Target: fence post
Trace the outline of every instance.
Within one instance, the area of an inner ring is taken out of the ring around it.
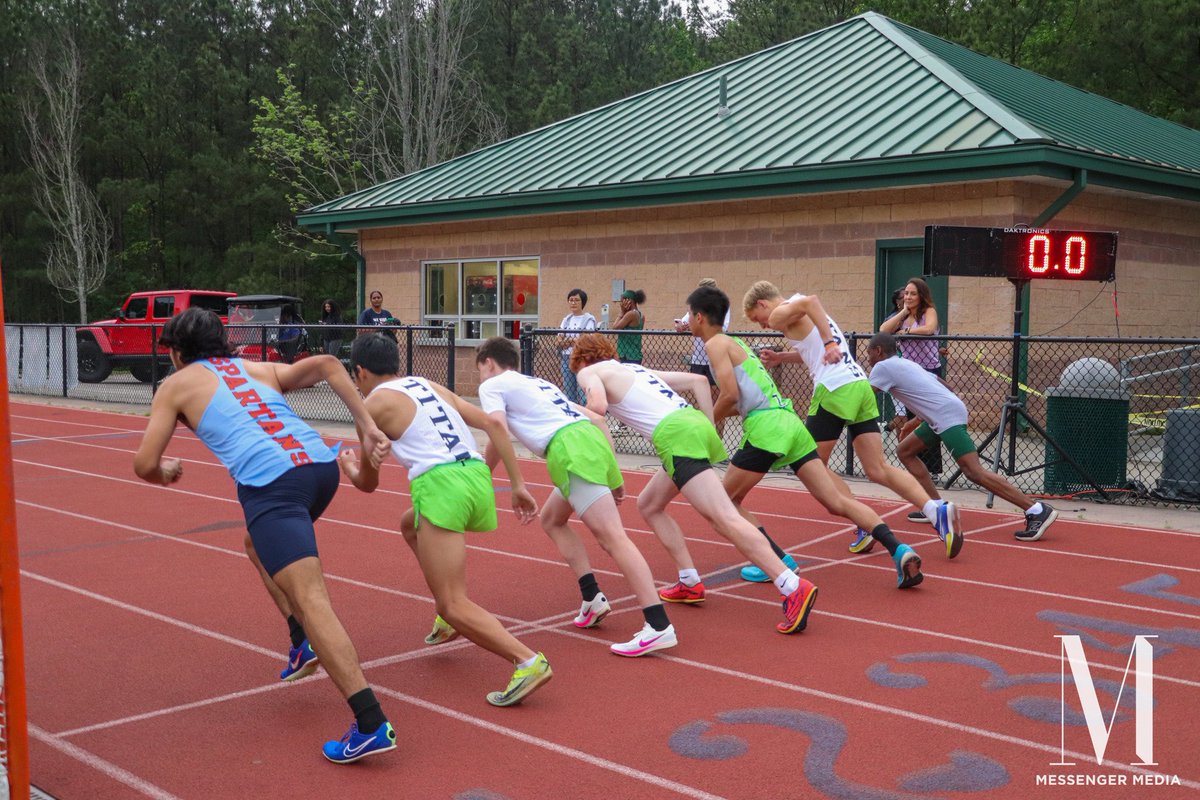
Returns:
[[[157,325],[151,324],[150,331],[151,335],[150,340],[151,366],[151,381],[152,397],[157,391],[159,380],[158,376],[157,341]]]
[[[521,372],[526,375],[533,376],[533,338],[532,329],[533,327],[531,323],[526,323],[522,326],[519,338],[519,342],[521,362]]]
[[[410,326],[406,328],[406,369],[405,374],[410,377],[413,373],[413,328]]]
[[[854,457],[853,438],[847,434],[846,441],[846,458],[844,472],[845,475],[850,476],[854,475]],[[851,356],[856,364],[858,361],[858,344],[859,334],[856,332],[850,332],[847,337],[847,345]]]
[[[446,336],[448,344],[447,353],[447,386],[452,392],[455,391],[456,347],[455,342],[455,337],[456,323],[451,322],[446,328]]]
[[[269,361],[267,354],[267,329],[265,324],[260,327],[260,361],[265,362]]]
[[[63,377],[62,382],[62,395],[65,399],[68,395],[68,382],[67,378],[68,366],[67,339],[66,335],[67,327],[64,323],[61,330],[62,372]]]

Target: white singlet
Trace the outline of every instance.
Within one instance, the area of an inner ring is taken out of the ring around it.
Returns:
[[[412,421],[399,439],[392,441],[392,451],[397,460],[407,468],[410,481],[432,468],[443,464],[472,459],[482,460],[473,435],[463,419],[433,388],[426,379],[415,377],[404,377],[380,384],[371,393],[383,389],[400,392],[416,402],[417,410]]]
[[[544,457],[546,448],[557,432],[565,426],[588,419],[575,410],[560,389],[547,381],[510,370],[485,380],[479,387],[478,395],[482,409],[488,414],[503,410],[510,430],[524,446],[539,456]]]
[[[830,392],[854,381],[867,379],[866,374],[850,353],[844,336],[833,319],[827,315],[827,320],[842,357],[840,361],[832,365],[824,363],[825,346],[815,324],[803,340],[786,339],[794,350],[801,355],[813,379],[814,387],[822,385]],[[784,302],[791,302],[804,299],[806,295],[796,294]]]
[[[691,407],[687,401],[643,367],[633,364],[619,364],[620,367],[633,373],[634,379],[625,395],[619,403],[609,403],[608,412],[650,441],[657,424],[673,412]]]

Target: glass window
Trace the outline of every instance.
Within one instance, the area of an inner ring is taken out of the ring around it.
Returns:
[[[454,263],[426,264],[425,278],[426,290],[425,314],[434,316],[447,315],[455,315],[459,314],[458,299],[458,264]]]
[[[174,315],[175,300],[174,296],[158,296],[154,298],[153,309],[153,318],[158,319],[166,319]]]
[[[516,338],[523,323],[537,323],[539,262],[536,258],[519,259],[496,259],[442,262],[430,262],[423,265],[423,296],[422,323],[429,325],[453,325],[456,329],[456,338],[476,341],[500,334]]]
[[[502,282],[502,314],[525,314],[536,315],[538,311],[538,263],[533,260],[501,262]]]
[[[192,296],[190,302],[192,306],[198,307],[213,311],[222,316],[226,315],[228,304],[228,298],[224,296],[214,295],[202,295],[198,294]]]
[[[146,319],[149,306],[149,299],[145,297],[140,297],[129,300],[124,313],[124,318],[128,320],[141,321]]]
[[[472,262],[463,264],[464,304],[463,315],[495,314],[497,310],[497,264],[493,261],[486,262]]]

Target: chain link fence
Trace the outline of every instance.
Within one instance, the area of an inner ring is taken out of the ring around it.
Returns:
[[[1050,497],[1077,496],[1113,502],[1200,504],[1200,340],[1036,337],[941,336],[939,340],[943,381],[968,405],[969,428],[985,467],[995,466],[1027,494]],[[689,371],[698,354],[697,339],[685,333],[647,330],[640,334],[643,365],[650,369]],[[556,339],[560,329],[526,329],[521,338],[522,370],[561,386],[569,385]],[[806,416],[814,388],[806,368],[784,364],[770,371],[781,391]],[[925,460],[939,485],[978,487],[959,475],[947,450],[927,453]],[[618,451],[656,460],[651,444],[613,419],[609,423]],[[898,467],[896,407],[890,397],[879,396],[885,451],[890,462]],[[830,467],[844,475],[864,475],[844,435],[830,458]],[[785,347],[781,334],[774,332],[734,332],[754,349]],[[720,434],[730,454],[736,451],[743,436],[739,419],[727,419]],[[868,334],[848,333],[849,346],[865,368]],[[997,433],[1006,404],[1012,421]],[[902,349],[905,341],[925,337],[897,337]]]
[[[157,387],[173,369],[164,348],[154,346],[162,326],[122,324],[105,331],[109,339],[102,345],[92,333],[96,326],[9,324],[4,326],[9,394],[41,395],[110,403],[149,406]],[[291,362],[328,351],[348,366],[350,343],[363,328],[356,325],[256,325],[228,324],[229,341],[238,356],[254,361]],[[370,330],[391,331],[399,343],[401,372],[427,377],[454,389],[454,329],[440,326],[374,326]],[[311,388],[287,393],[290,406],[304,419],[316,421],[351,422],[349,412],[325,382]]]

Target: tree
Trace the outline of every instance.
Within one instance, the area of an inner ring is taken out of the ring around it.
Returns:
[[[56,52],[52,56],[45,39],[35,43],[30,50],[29,67],[35,90],[22,104],[22,119],[30,141],[30,162],[35,175],[35,204],[50,223],[53,233],[47,257],[46,273],[50,282],[64,298],[78,303],[81,324],[88,321],[87,297],[101,286],[107,271],[109,243],[112,231],[94,192],[86,184],[80,171],[80,124],[83,63],[73,35],[63,28],[54,40]]]

